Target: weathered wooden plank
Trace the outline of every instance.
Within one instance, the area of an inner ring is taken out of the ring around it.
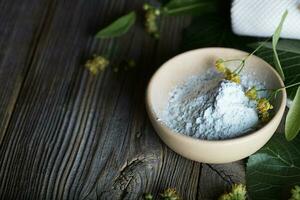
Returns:
[[[185,199],[211,199],[211,190],[220,194],[228,185],[228,180],[222,176],[233,175],[232,169],[242,170],[239,163],[229,165],[209,167],[205,165],[187,160],[176,154],[161,143],[151,126],[144,109],[144,93],[147,82],[154,70],[168,58],[179,52],[180,32],[187,22],[186,18],[165,18],[162,22],[162,40],[156,41],[144,33],[139,19],[139,25],[125,36],[118,39],[101,41],[94,39],[93,35],[100,25],[104,25],[116,17],[134,8],[140,11],[143,1],[80,1],[69,1],[52,1],[41,36],[33,54],[28,72],[0,148],[0,197],[11,199],[136,199],[146,192],[152,192],[155,196],[166,187],[176,187]],[[83,68],[83,61],[93,53],[107,52],[114,44],[119,48],[119,52],[114,54],[114,58],[134,58],[137,62],[137,67],[131,71],[115,73],[109,69],[95,78]],[[232,180],[240,182],[243,178],[243,171],[238,171]]]
[[[4,134],[7,127],[22,85],[24,78],[31,63],[32,56],[35,51],[35,48],[41,34],[48,7],[49,1],[43,0],[34,0],[26,1],[17,0],[13,1],[0,1],[0,47],[0,109],[0,145],[1,145]]]

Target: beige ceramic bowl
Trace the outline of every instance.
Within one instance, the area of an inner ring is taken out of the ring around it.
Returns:
[[[189,159],[206,163],[226,163],[242,159],[252,154],[262,147],[273,135],[279,124],[283,115],[286,103],[286,91],[281,92],[273,103],[275,112],[276,113],[270,121],[260,129],[247,135],[236,138],[216,141],[212,141],[197,139],[175,132],[170,129],[158,120],[159,116],[167,102],[169,93],[175,86],[186,80],[189,76],[205,72],[208,68],[212,67],[218,58],[229,59],[243,58],[247,53],[239,50],[224,48],[204,48],[186,52],[171,59],[162,65],[156,72],[151,79],[147,89],[146,100],[147,110],[153,126],[160,137],[170,148],[179,154]],[[255,56],[247,58],[246,65],[243,70],[244,73],[255,73],[256,77],[266,83],[266,88],[278,88],[284,86],[283,82],[277,72],[267,63],[263,60]]]

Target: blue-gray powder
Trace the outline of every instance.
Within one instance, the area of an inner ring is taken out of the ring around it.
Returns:
[[[251,87],[263,88],[263,84],[255,79],[253,75],[241,75],[241,84],[238,84],[222,79],[221,75],[212,70],[208,70],[207,72],[199,76],[193,76],[189,78],[181,85],[179,85],[170,92],[170,96],[167,104],[161,115],[160,120],[170,128],[179,133],[185,134],[192,137],[210,140],[216,140],[232,138],[246,134],[257,126],[259,120],[256,108],[256,102],[245,96],[245,91]],[[261,97],[265,95],[261,93]]]

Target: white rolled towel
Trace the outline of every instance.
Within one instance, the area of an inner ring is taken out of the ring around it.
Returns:
[[[296,39],[300,39],[300,0],[233,0],[231,8],[231,20],[232,28],[233,32],[239,35],[266,37],[271,36],[274,32],[279,23],[282,16],[285,10],[288,10],[288,15],[284,23],[283,28],[281,33],[281,37],[285,38]]]

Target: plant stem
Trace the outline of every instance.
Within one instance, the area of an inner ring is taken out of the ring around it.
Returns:
[[[278,88],[280,89],[284,89],[285,87],[285,89],[290,88],[295,86],[300,85],[300,82],[299,82],[292,84],[282,88]]]
[[[245,62],[248,57],[247,57],[241,61],[240,65],[237,69],[237,72],[235,73],[239,74],[241,72],[245,65]],[[234,73],[236,71],[235,69]]]
[[[253,55],[255,53],[262,47],[264,46],[266,42],[267,42],[272,38],[270,37],[265,40],[266,41],[261,42],[261,44],[251,53],[247,55],[244,59],[245,60],[249,57]]]
[[[232,59],[228,60],[224,60],[223,62],[225,63],[225,62],[238,61],[242,61],[242,59]]]
[[[271,91],[278,91],[284,89],[290,88],[295,86],[300,85],[300,82],[299,82],[292,84],[285,87],[277,88],[279,89],[260,89],[255,91],[268,91],[266,90]]]
[[[272,98],[276,96],[278,91],[273,91],[269,97],[268,96],[268,101],[271,101]]]
[[[260,89],[255,91],[258,91],[256,92],[263,91],[276,91],[278,89]],[[279,89],[281,89],[280,87]]]
[[[280,90],[289,88],[294,87],[300,85],[300,82],[298,82],[293,84],[292,84],[285,87],[283,87],[276,89],[262,89],[256,90],[257,92],[262,91],[272,91],[272,92],[269,98],[267,99],[270,100],[275,96],[277,95],[277,94]]]
[[[234,73],[240,74],[239,73],[241,72],[245,65],[245,61],[251,56],[255,53],[262,47],[264,46],[266,42],[267,42],[272,38],[270,37],[268,38],[259,45],[253,52],[249,54],[241,60],[240,66],[235,70],[234,69]]]

